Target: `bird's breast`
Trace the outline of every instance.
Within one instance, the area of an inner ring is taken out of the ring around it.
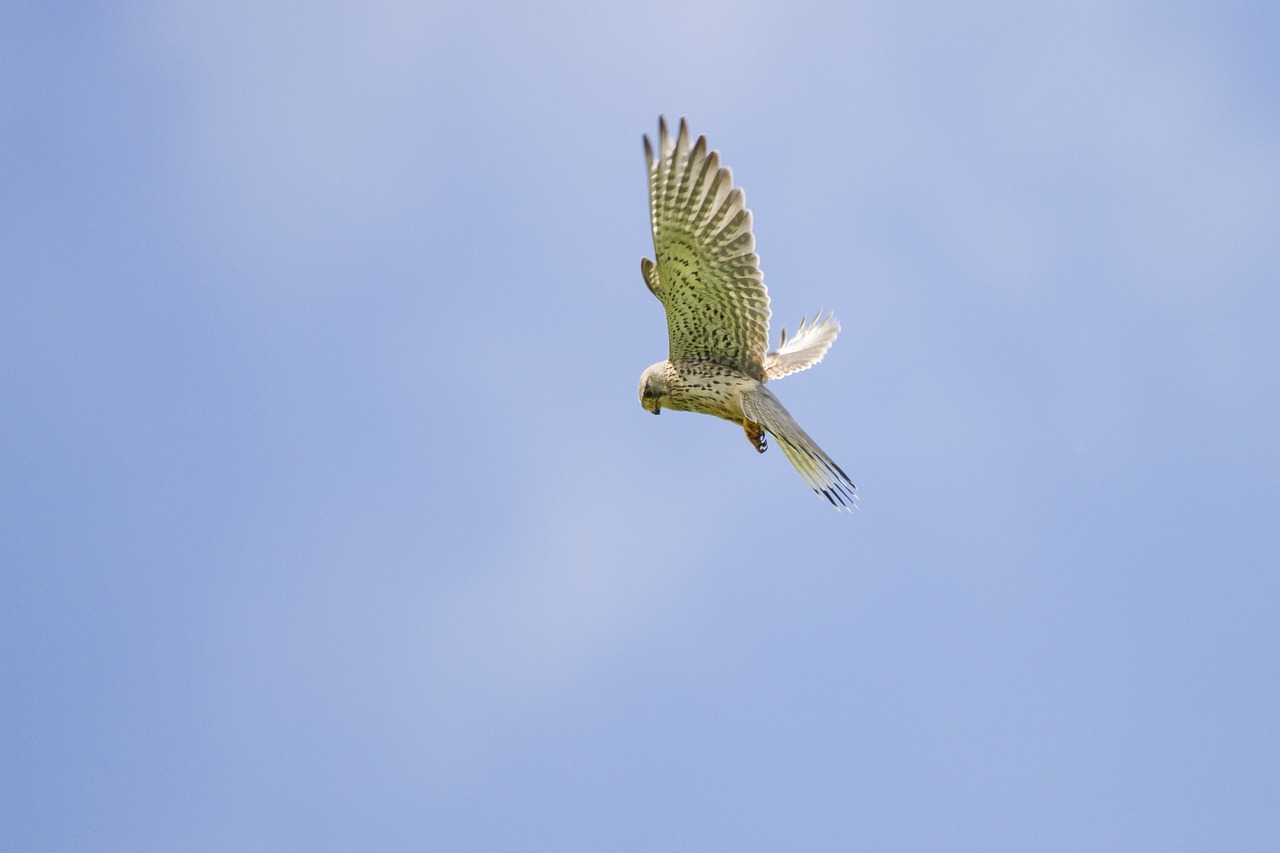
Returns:
[[[708,414],[734,421],[741,421],[743,414],[741,404],[742,394],[760,383],[731,367],[708,363],[675,364],[676,374],[670,386],[670,408]]]

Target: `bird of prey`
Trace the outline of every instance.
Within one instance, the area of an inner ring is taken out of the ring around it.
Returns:
[[[802,321],[794,337],[788,338],[784,327],[778,349],[767,352],[770,309],[742,189],[733,187],[731,171],[720,164],[718,151],[708,151],[705,135],[691,145],[686,121],[682,118],[675,141],[670,138],[664,118],[660,117],[657,157],[646,134],[644,141],[648,170],[650,210],[656,261],[642,257],[640,270],[649,289],[665,307],[669,337],[669,359],[650,366],[642,375],[638,387],[642,407],[656,415],[664,408],[709,414],[740,424],[758,453],[767,450],[766,433],[772,436],[806,483],[839,510],[856,505],[855,485],[797,423],[764,383],[811,367],[822,359],[840,330],[832,314]]]

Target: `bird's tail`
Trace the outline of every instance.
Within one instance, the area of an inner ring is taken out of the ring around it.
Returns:
[[[742,407],[745,418],[762,426],[775,437],[787,458],[810,487],[825,498],[838,509],[851,509],[857,504],[856,487],[840,468],[799,426],[779,400],[768,389],[761,385],[743,395]]]
[[[840,326],[831,312],[824,319],[819,311],[812,320],[802,319],[794,337],[788,339],[785,327],[783,328],[779,348],[764,357],[764,369],[768,381],[807,369],[820,361],[834,342],[840,330]]]

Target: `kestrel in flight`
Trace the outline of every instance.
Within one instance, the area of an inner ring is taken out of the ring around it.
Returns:
[[[664,118],[660,117],[657,159],[647,135],[644,140],[648,169],[650,207],[656,262],[642,257],[640,270],[649,289],[665,307],[669,336],[669,358],[646,369],[639,382],[640,405],[656,415],[664,408],[709,414],[740,424],[758,453],[767,449],[766,433],[772,435],[806,483],[839,510],[856,505],[855,486],[837,464],[800,428],[765,383],[818,364],[836,338],[840,327],[831,314],[802,323],[790,340],[784,327],[778,349],[767,353],[770,308],[751,229],[752,219],[741,189],[733,187],[730,169],[720,166],[718,152],[708,152],[704,135],[691,146],[686,121],[682,118],[675,142],[669,136]]]

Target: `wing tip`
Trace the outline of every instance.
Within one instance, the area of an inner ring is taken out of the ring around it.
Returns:
[[[678,150],[696,160],[707,155],[708,144],[705,135],[699,135],[690,146],[691,135],[687,116],[681,115],[677,126],[675,140],[673,144],[665,114],[659,114],[658,121],[658,135],[657,146],[659,158],[663,157],[671,150]],[[653,148],[646,133],[644,137],[646,151],[652,161]]]
[[[838,482],[822,488],[813,487],[813,491],[823,497],[838,511],[850,511],[860,508],[858,496],[853,490],[857,488],[851,483],[842,483]]]

